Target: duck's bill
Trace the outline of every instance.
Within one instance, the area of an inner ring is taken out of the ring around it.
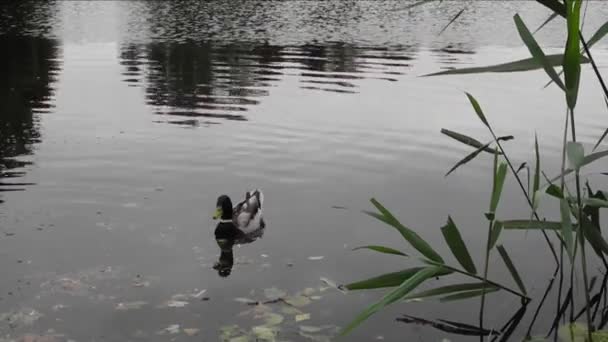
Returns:
[[[220,208],[216,208],[215,212],[213,216],[214,221],[215,220],[218,219],[222,217],[222,209]]]

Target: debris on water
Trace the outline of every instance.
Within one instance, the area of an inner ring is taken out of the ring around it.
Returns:
[[[233,299],[235,300],[235,301],[240,303],[249,304],[254,304],[258,302],[256,301],[248,298],[238,297]]]
[[[267,258],[270,256],[266,254],[261,254],[261,257],[263,258]]]
[[[303,312],[296,308],[291,306],[284,306],[281,310],[284,314],[289,315],[298,315],[303,313]]]
[[[6,237],[10,237],[15,235],[15,233],[11,232],[4,232],[4,234]]]
[[[321,300],[322,298],[322,296],[311,296],[310,299],[317,301],[317,300]]]
[[[134,208],[138,207],[138,204],[134,202],[131,202],[123,204],[123,207],[126,208]]]
[[[194,289],[195,293],[190,296],[193,298],[202,298],[203,296],[207,291],[206,289],[205,289],[198,291],[198,289]],[[199,292],[196,292],[197,291]]]
[[[300,314],[295,316],[295,321],[297,322],[306,321],[304,320],[309,320],[311,317],[312,316],[308,313],[304,313],[306,314]]]
[[[266,314],[265,319],[265,326],[276,326],[280,324],[284,321],[284,317],[282,315],[274,313],[270,313],[270,312]]]
[[[293,267],[294,265],[294,263],[292,262],[287,262],[286,265],[288,267]]]
[[[322,256],[310,256],[309,255],[308,260],[315,261],[323,260],[326,257]]]
[[[147,302],[143,301],[135,301],[133,302],[122,302],[117,304],[115,308],[116,310],[123,311],[140,309],[144,306],[148,304]]]
[[[163,307],[178,308],[182,308],[189,304],[190,303],[186,301],[170,300],[163,305]]]
[[[186,335],[190,336],[190,337],[198,335],[198,334],[200,331],[200,329],[192,328],[186,328],[182,330]]]
[[[329,287],[332,288],[336,289],[341,292],[343,293],[347,293],[347,290],[342,286],[337,285],[335,282],[327,278],[323,277],[321,277],[320,280]]]
[[[180,325],[178,324],[173,324],[158,332],[159,335],[170,334],[178,334],[180,331]]]
[[[23,336],[17,341],[22,342],[57,342],[59,341],[58,336],[52,335],[40,335],[28,334]]]
[[[244,336],[240,336],[232,338],[226,341],[231,342],[249,342],[250,340],[248,336],[246,335],[242,335]]]
[[[264,290],[264,295],[270,300],[275,300],[286,297],[287,293],[275,287],[273,287]]]
[[[153,190],[160,192],[164,191],[164,188],[159,186],[160,187],[157,187]]]
[[[131,285],[134,287],[140,288],[144,287],[148,287],[150,286],[150,282],[148,281],[136,281]]]
[[[238,325],[230,325],[228,326],[224,326],[220,328],[220,340],[224,342],[231,342],[238,341],[236,342],[245,341],[249,341],[248,337],[246,336],[239,336],[245,334],[245,332],[240,329]]]
[[[316,333],[321,331],[322,329],[321,327],[309,326],[305,325],[301,325],[300,327],[299,325],[300,330],[305,333]]]
[[[30,308],[22,308],[21,310],[0,314],[0,320],[8,323],[10,327],[14,328],[20,326],[31,326],[43,316],[43,314],[34,309]]]
[[[68,306],[61,304],[56,304],[58,305],[54,305],[52,308],[53,311],[57,311],[67,308]]]
[[[308,297],[312,296],[315,292],[315,289],[311,288],[307,288],[302,291],[302,293],[303,295]]]

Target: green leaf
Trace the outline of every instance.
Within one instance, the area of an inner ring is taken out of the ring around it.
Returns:
[[[538,141],[536,134],[535,135],[535,168],[533,182],[533,190],[532,188],[533,196],[533,201],[531,201],[535,204],[534,209],[535,211],[537,208],[538,200],[539,200],[537,192],[539,190],[540,184],[540,172],[541,166],[540,161],[540,157]]]
[[[493,141],[490,142],[482,146],[473,152],[469,154],[459,161],[446,173],[444,177],[446,177],[454,171],[459,167],[467,163],[472,160],[493,143]]]
[[[460,75],[467,74],[494,73],[505,73],[531,71],[542,68],[544,66],[534,58],[527,58],[511,62],[487,66],[456,69],[447,70],[424,75],[423,76]],[[563,61],[564,55],[562,54],[555,54],[551,55],[547,55],[545,58],[550,67],[561,66]],[[581,63],[589,63],[589,59],[581,56]]]
[[[488,250],[491,250],[495,245],[498,240],[498,239],[503,228],[503,222],[501,221],[495,221],[492,228],[490,235],[490,243],[488,246]]]
[[[574,255],[573,230],[572,224],[570,216],[570,208],[568,202],[563,197],[560,201],[561,224],[562,226],[561,233],[565,246],[568,255],[572,262]]]
[[[595,152],[588,155],[583,158],[581,165],[581,167],[589,164],[597,160],[606,156],[608,156],[608,150],[605,151]],[[563,176],[565,176],[573,172],[574,170],[570,168],[565,170],[563,170],[565,171],[561,174],[551,179],[550,182],[554,182],[558,180]]]
[[[576,170],[580,169],[583,165],[585,155],[584,154],[584,149],[582,144],[577,142],[568,142],[566,147],[567,151],[568,160],[571,168]]]
[[[525,219],[519,220],[509,220],[503,221],[503,229],[511,230],[518,229],[523,230],[540,229],[557,230],[561,230],[561,222],[549,221],[540,221]]]
[[[566,96],[568,105],[571,110],[575,108],[577,100],[580,78],[580,40],[579,36],[580,20],[580,14],[581,0],[572,0],[566,5],[567,15],[567,21],[568,33],[563,65],[566,90]]]
[[[517,285],[522,292],[523,294],[527,294],[525,287],[518,273],[516,268],[510,258],[506,250],[502,245],[498,245],[497,248],[499,253]]]
[[[417,287],[426,280],[435,276],[441,272],[441,268],[437,267],[428,267],[422,269],[414,274],[414,275],[405,281],[398,287],[386,295],[379,301],[366,309],[362,312],[341,331],[340,335],[344,336],[353,330],[372,315],[388,305],[389,305],[402,298]]]
[[[553,184],[550,184],[547,188],[545,192],[550,195],[554,197],[562,199],[563,198],[564,198],[562,190],[557,186]]]
[[[556,13],[563,17],[566,17],[566,9],[564,4],[558,0],[536,0],[537,2],[542,4]]]
[[[520,36],[530,52],[534,59],[540,64],[541,64],[545,71],[554,82],[563,90],[565,90],[565,87],[562,81],[538,44],[532,35],[519,15],[520,14],[515,14],[514,19],[515,23]]]
[[[554,20],[555,18],[559,16],[559,14],[554,12],[532,33],[535,34],[539,31],[550,22]]]
[[[476,113],[485,126],[491,129],[491,128],[478,102],[472,95],[467,92],[465,92],[470,102]]]
[[[590,244],[594,249],[599,256],[601,253],[608,254],[608,244],[601,234],[600,229],[596,226],[593,223],[583,216],[582,221],[582,226],[583,234]]]
[[[584,203],[586,206],[604,208],[608,208],[608,201],[606,200],[601,199],[597,198],[588,198],[584,200]]]
[[[379,203],[376,199],[372,198],[371,203],[380,211],[381,215],[373,213],[365,212],[377,218],[390,225],[399,231],[405,240],[407,241],[417,250],[423,255],[429,259],[443,264],[443,259],[432,249],[430,245],[415,232],[401,224],[383,205]]]
[[[596,150],[604,139],[608,133],[608,128],[607,128],[594,146],[592,152]]]
[[[447,23],[445,27],[443,27],[441,31],[440,31],[438,35],[440,35],[458,18],[463,14],[466,8],[463,8]]]
[[[507,163],[501,163],[498,168],[494,176],[494,181],[490,205],[490,213],[495,213],[500,199],[504,183],[506,177],[507,167]]]
[[[483,289],[485,285],[486,289],[491,287],[487,283],[481,282],[476,283],[467,283],[451,285],[444,286],[420,292],[404,297],[404,301],[424,298],[448,294],[456,292],[460,292],[476,290]]]
[[[408,256],[408,255],[398,250],[389,247],[376,245],[370,245],[366,246],[362,246],[354,248],[353,250],[368,249],[382,253],[387,254],[391,254],[404,256]]]
[[[608,34],[608,21],[601,26],[587,42],[587,44],[589,48],[598,42],[607,34]]]
[[[477,271],[473,261],[465,244],[458,229],[454,223],[451,217],[448,217],[447,223],[441,230],[445,240],[448,245],[454,256],[460,264],[467,272],[475,274],[477,273]]]
[[[421,267],[416,267],[407,269],[397,272],[393,272],[370,278],[369,279],[345,285],[344,287],[349,290],[363,290],[385,288],[390,287],[394,287],[398,286],[410,278],[415,274],[425,268]],[[446,271],[438,275],[446,275],[452,272]]]
[[[476,148],[489,153],[496,154],[496,153],[500,154],[500,152],[492,148],[488,148],[489,144],[483,144],[479,141],[473,138],[466,135],[445,129],[441,129],[441,133],[450,137],[462,143]]]
[[[498,291],[500,289],[497,287],[486,287],[486,289],[476,290],[463,292],[452,295],[447,296],[440,298],[440,302],[445,302],[459,300],[472,298],[480,296],[485,293],[486,294]]]

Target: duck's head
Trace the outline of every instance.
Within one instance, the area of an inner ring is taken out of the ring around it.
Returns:
[[[214,215],[213,214],[213,219],[232,219],[233,214],[232,203],[230,198],[226,195],[222,195],[218,197],[216,205],[216,209]]]

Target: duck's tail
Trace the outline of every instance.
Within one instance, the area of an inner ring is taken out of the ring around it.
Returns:
[[[258,208],[261,209],[263,208],[264,196],[260,189],[254,189],[254,190],[246,192],[246,201],[250,201],[249,200],[251,197],[255,197],[257,200],[258,204]]]

